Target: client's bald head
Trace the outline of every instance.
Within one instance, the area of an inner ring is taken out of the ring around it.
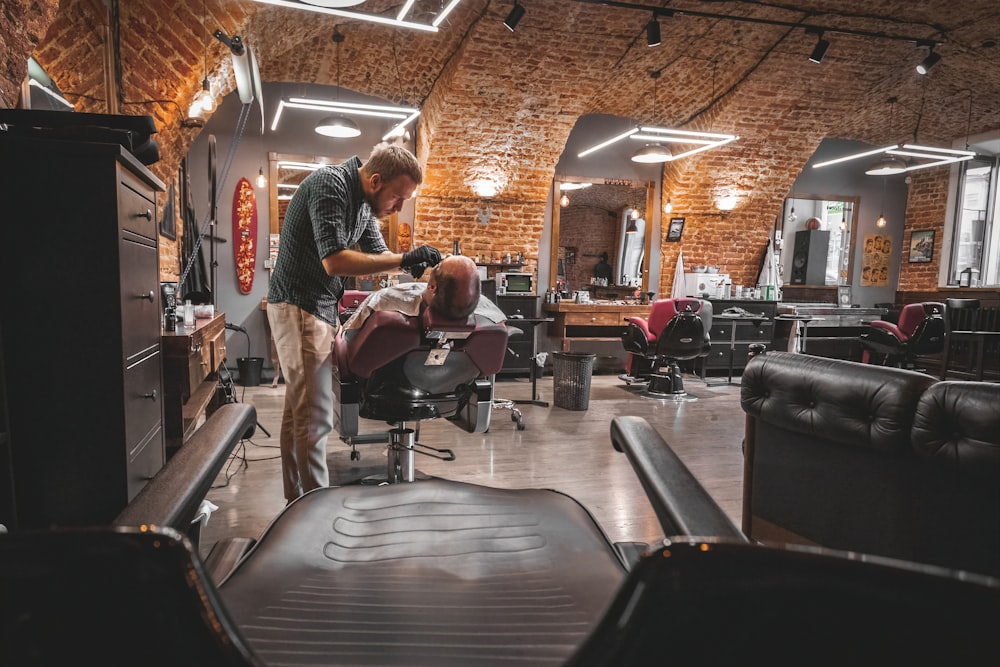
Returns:
[[[445,318],[453,320],[463,320],[473,313],[479,301],[481,290],[480,278],[475,264],[468,256],[449,256],[442,260],[432,271],[424,297],[432,308]]]

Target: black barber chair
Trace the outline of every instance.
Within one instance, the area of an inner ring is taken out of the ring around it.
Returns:
[[[654,301],[648,319],[634,316],[627,317],[628,326],[622,336],[623,346],[629,354],[626,371],[621,377],[628,385],[649,382],[643,396],[680,401],[697,400],[685,391],[678,361],[706,356],[711,350],[710,336],[712,313],[711,302],[693,298],[669,298]]]
[[[871,363],[873,354],[881,356],[883,365],[895,364],[901,367],[913,367],[917,355],[937,354],[943,351],[945,340],[944,304],[937,302],[922,302],[909,304],[903,307],[896,323],[880,320],[868,322],[866,328],[859,336],[863,348],[862,363]]]
[[[451,450],[434,448],[417,442],[419,421],[446,417],[472,434],[484,432],[489,428],[493,388],[492,376],[502,367],[507,338],[505,325],[490,323],[473,314],[463,321],[443,320],[427,307],[419,315],[411,317],[395,311],[374,311],[359,329],[338,331],[334,345],[335,428],[352,448],[351,460],[360,458],[357,443],[388,442],[387,478],[389,482],[415,481],[415,452],[452,461],[455,457]],[[385,434],[360,434],[359,418],[385,421],[394,427]],[[406,428],[406,422],[416,422],[415,428]]]
[[[631,566],[582,507],[561,493],[533,489],[505,490],[439,480],[410,484],[316,489],[288,506],[229,574],[212,576],[214,551],[205,563],[178,530],[189,524],[201,497],[225,462],[218,448],[197,448],[178,469],[175,456],[110,528],[30,532],[0,536],[0,663],[12,665],[435,665],[711,665],[997,664],[1000,644],[995,625],[1000,609],[1000,580],[819,549],[782,550],[749,544],[657,433],[644,420],[625,416],[612,422],[611,442],[630,458],[668,538]],[[254,417],[228,426],[231,448]]]

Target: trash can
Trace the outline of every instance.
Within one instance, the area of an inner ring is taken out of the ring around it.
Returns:
[[[237,359],[240,384],[244,386],[258,386],[260,383],[264,358],[260,357],[242,357]]]
[[[589,399],[592,374],[596,353],[553,352],[553,401],[555,406],[571,410],[587,410],[589,406]]]

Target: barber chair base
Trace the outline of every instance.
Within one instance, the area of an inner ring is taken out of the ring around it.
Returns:
[[[510,410],[511,414],[511,421],[516,423],[517,430],[522,431],[526,428],[521,411],[517,408],[514,399],[494,399],[492,403],[492,409],[497,410]]]
[[[687,393],[684,388],[683,381],[679,368],[675,365],[662,372],[656,372],[650,375],[648,388],[640,394],[643,398],[648,398],[678,402],[690,402],[698,400],[695,396]]]
[[[630,387],[634,385],[641,386],[648,385],[649,381],[649,377],[638,377],[625,374],[618,375],[618,379],[624,382]]]

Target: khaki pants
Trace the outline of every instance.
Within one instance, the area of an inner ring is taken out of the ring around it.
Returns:
[[[332,377],[334,336],[337,330],[334,326],[293,305],[285,303],[268,303],[267,314],[286,387],[280,437],[280,446],[284,494],[287,501],[294,500],[307,491],[329,485],[329,475],[326,458],[327,437],[333,428],[333,394]]]

